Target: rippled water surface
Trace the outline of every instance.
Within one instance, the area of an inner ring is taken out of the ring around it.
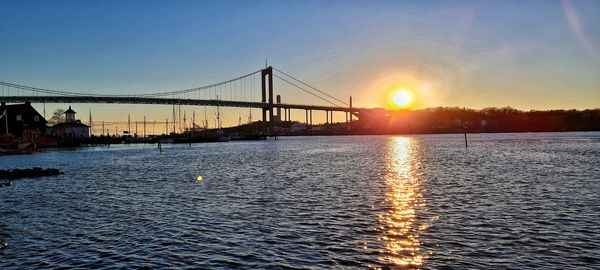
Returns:
[[[462,135],[313,137],[281,138],[277,141],[243,142],[167,146],[162,154],[153,146],[114,146],[65,151],[52,151],[26,156],[0,157],[0,169],[37,166],[62,168],[63,176],[14,181],[12,188],[0,188],[0,241],[10,245],[0,251],[0,269],[76,267],[86,268],[137,267],[166,268],[369,268],[547,268],[600,268],[600,133],[541,133],[536,134],[490,134],[470,135],[469,148],[465,149]]]

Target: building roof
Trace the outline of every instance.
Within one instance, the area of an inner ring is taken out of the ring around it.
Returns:
[[[68,110],[65,111],[65,114],[70,113],[75,114],[76,113],[71,107],[70,105],[68,109]]]
[[[5,109],[6,109],[8,115],[23,114],[24,114],[29,111],[35,115],[39,116],[41,122],[46,123],[48,121],[31,106],[31,103],[27,102],[23,104],[8,104],[2,103],[0,106],[0,114],[1,116]]]
[[[88,128],[91,127],[80,122],[69,122],[67,123],[59,123],[52,126],[50,127],[53,128],[69,128],[84,127]]]

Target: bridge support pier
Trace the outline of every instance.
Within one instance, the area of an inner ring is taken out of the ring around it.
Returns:
[[[276,117],[279,122],[284,120],[281,116],[281,107],[277,107],[276,110]],[[282,96],[278,95],[276,97],[276,102],[279,106],[281,103],[281,97]],[[284,114],[285,112],[285,107],[284,109]]]
[[[261,71],[261,78],[262,102],[265,103],[267,102],[267,92],[266,88],[268,83],[268,107],[262,109],[263,130],[265,133],[269,133],[269,135],[273,133],[273,124],[274,116],[273,107],[274,109],[273,102],[273,72],[272,67],[269,66]],[[267,111],[269,111],[269,119],[267,124]]]
[[[266,103],[267,98],[266,95],[266,89],[265,74],[265,70],[262,70],[261,77],[261,86],[262,96],[261,101],[262,103]],[[263,132],[266,132],[267,126],[266,127],[267,119],[267,111],[268,109],[263,107],[262,110],[262,126]]]
[[[353,116],[352,111],[352,96],[350,96],[349,101],[349,108],[350,106],[349,117],[350,122],[349,126],[351,132],[352,130],[352,120]]]
[[[305,116],[306,130],[308,130],[308,123],[309,125],[308,118],[308,110],[305,110]]]

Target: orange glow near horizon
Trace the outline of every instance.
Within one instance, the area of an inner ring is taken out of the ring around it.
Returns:
[[[392,110],[405,109],[418,109],[433,106],[439,103],[443,95],[434,79],[416,73],[408,69],[404,69],[387,71],[381,71],[381,74],[375,74],[373,80],[362,95],[358,95],[356,100],[361,102],[366,107],[375,107],[384,108]]]

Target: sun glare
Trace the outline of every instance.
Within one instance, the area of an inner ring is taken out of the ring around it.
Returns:
[[[395,93],[394,94],[392,98],[393,102],[394,105],[401,108],[405,108],[409,106],[412,103],[413,99],[413,95],[409,90],[405,89],[400,89],[402,90],[399,90]]]

